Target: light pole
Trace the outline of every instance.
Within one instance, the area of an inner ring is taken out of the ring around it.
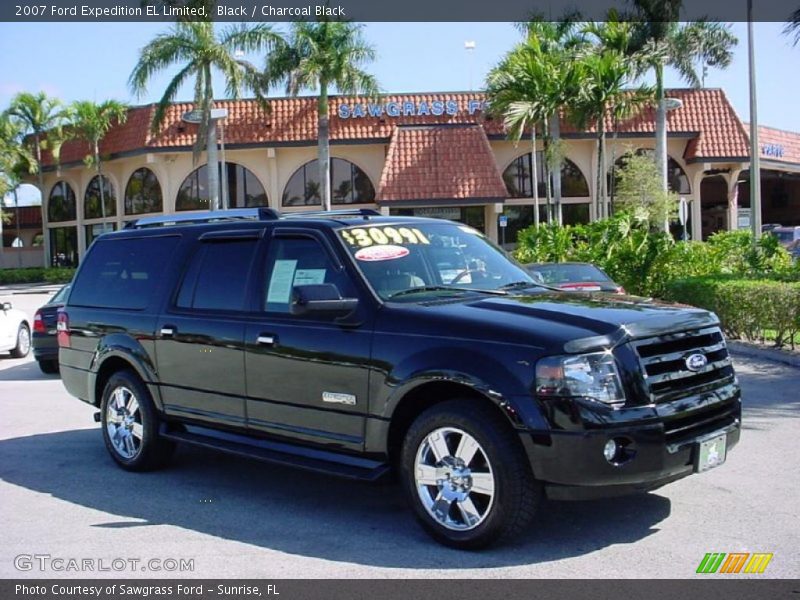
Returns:
[[[748,37],[749,88],[750,112],[750,220],[752,235],[752,242],[754,250],[761,233],[761,197],[760,174],[760,159],[758,137],[758,122],[756,92],[756,83],[754,49],[753,6],[752,0],[747,0]]]
[[[220,210],[220,204],[219,163],[217,149],[218,144],[217,133],[217,121],[227,118],[228,113],[227,109],[211,109],[208,131],[207,150],[207,182],[209,197],[209,210]],[[182,114],[182,120],[188,123],[199,124],[202,118],[202,112],[196,109]]]
[[[476,42],[473,40],[468,40],[464,42],[464,47],[467,52],[468,56],[469,80],[469,91],[473,91],[473,54],[476,47]]]

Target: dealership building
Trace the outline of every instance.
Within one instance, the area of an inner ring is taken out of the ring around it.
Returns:
[[[530,140],[508,141],[500,119],[487,116],[482,93],[393,94],[376,100],[332,96],[330,121],[332,208],[373,208],[384,213],[440,217],[461,221],[483,231],[491,239],[513,243],[519,230],[534,223]],[[191,151],[198,126],[183,120],[192,104],[172,105],[159,135],[149,133],[154,105],[131,108],[126,123],[112,129],[101,144],[103,180],[82,162],[90,149],[85,142],[70,141],[62,148],[59,168],[45,159],[45,217],[42,232],[49,239],[51,264],[75,265],[94,237],[106,229],[117,229],[142,216],[209,209],[204,152],[196,164]],[[270,99],[266,107],[254,100],[217,101],[216,106],[228,110],[221,128],[222,196],[230,207],[268,206],[285,212],[306,210],[320,205],[317,161],[317,120],[316,97]],[[749,221],[749,129],[738,117],[721,89],[677,89],[667,91],[677,107],[668,113],[669,182],[672,189],[688,202],[688,228],[692,239],[703,239],[716,231],[746,226]],[[800,224],[800,134],[761,127],[760,136],[763,223]],[[595,129],[578,130],[565,119],[560,126],[565,149],[562,171],[562,216],[564,223],[582,223],[595,218],[592,200],[596,192],[597,146]],[[654,143],[654,111],[648,108],[629,120],[607,123],[609,166],[627,152],[652,150]],[[545,218],[542,162],[539,157],[540,216]],[[98,199],[101,184],[105,194],[105,218]]]

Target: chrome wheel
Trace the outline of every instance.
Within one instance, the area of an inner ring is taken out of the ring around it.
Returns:
[[[128,387],[120,386],[114,389],[107,403],[106,416],[106,426],[108,437],[115,451],[122,458],[126,460],[134,459],[141,450],[143,437],[142,413],[136,396]]]
[[[19,329],[17,339],[17,351],[20,356],[26,356],[29,352],[31,343],[30,338],[30,333],[27,327],[23,325]]]
[[[488,456],[479,443],[471,434],[454,427],[445,427],[434,430],[424,438],[417,451],[414,466],[414,477],[418,496],[428,513],[440,524],[448,529],[459,531],[471,530],[481,524],[490,513],[495,495],[495,479]]]

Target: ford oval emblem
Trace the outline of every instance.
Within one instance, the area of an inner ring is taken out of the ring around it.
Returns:
[[[705,355],[698,353],[689,355],[685,360],[685,363],[688,370],[695,372],[702,370],[708,363],[708,361]]]

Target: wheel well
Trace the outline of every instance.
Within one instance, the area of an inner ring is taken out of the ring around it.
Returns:
[[[493,408],[507,422],[508,417],[499,406],[475,389],[465,385],[451,382],[430,382],[422,385],[410,391],[400,401],[392,414],[388,437],[388,452],[391,465],[396,465],[401,451],[403,440],[407,431],[416,418],[425,410],[439,403],[457,398],[466,399],[473,399]]]
[[[112,357],[104,361],[96,376],[94,395],[94,405],[99,407],[101,402],[103,391],[107,382],[113,374],[119,371],[127,369],[136,372],[132,365],[124,359],[117,357]]]

